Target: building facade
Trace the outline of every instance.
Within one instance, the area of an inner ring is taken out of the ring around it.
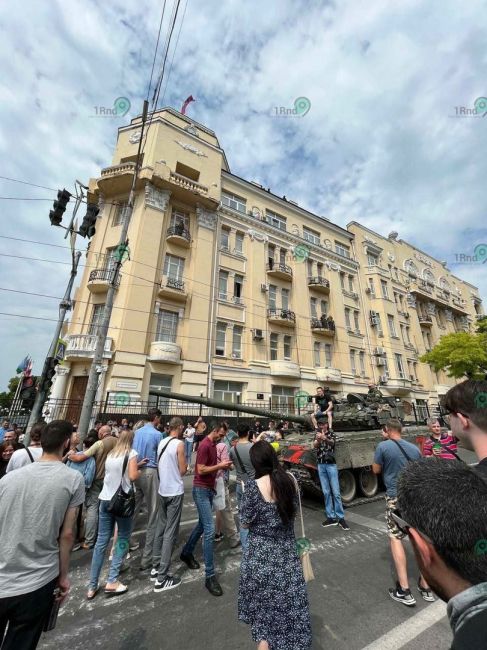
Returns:
[[[123,261],[99,383],[97,400],[117,400],[122,393],[129,401],[161,403],[157,392],[163,388],[192,395],[294,408],[296,392],[305,391],[313,395],[317,384],[327,384],[339,397],[350,392],[366,393],[369,381],[380,382],[384,393],[419,403],[439,397],[453,382],[442,373],[437,375],[417,359],[447,332],[471,328],[482,307],[476,288],[453,276],[441,263],[400,240],[395,232],[385,238],[352,221],[346,230],[253,182],[233,176],[214,132],[169,108],[158,112],[148,129],[133,211],[128,230],[129,250]],[[131,184],[141,129],[140,117],[120,130],[112,164],[90,183],[90,196],[101,208],[67,334],[67,353],[52,390],[52,398],[82,399],[109,284],[114,268],[124,211]]]

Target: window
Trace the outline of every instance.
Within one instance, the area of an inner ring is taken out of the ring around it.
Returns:
[[[229,272],[221,270],[219,272],[219,300],[227,300],[227,291]]]
[[[423,335],[426,351],[430,351],[432,348],[432,340],[429,331],[423,331]]]
[[[371,295],[375,296],[375,288],[374,281],[372,277],[369,277],[368,280],[369,287]]]
[[[240,232],[236,232],[235,239],[235,252],[240,254],[244,254],[243,253],[244,233]]]
[[[178,313],[160,309],[158,314],[158,318],[156,332],[156,341],[159,341],[175,343],[176,341],[178,322],[179,317]]]
[[[353,314],[354,319],[354,323],[355,331],[358,332],[360,331],[359,320],[359,313],[358,311],[354,311]]]
[[[279,251],[279,260],[281,265],[285,265],[286,262],[287,252],[285,249],[281,248]]]
[[[289,289],[282,288],[281,293],[281,297],[282,303],[281,301],[281,306],[283,310],[288,310],[289,308],[289,293],[290,295]]]
[[[405,341],[407,345],[411,345],[410,333],[410,329],[408,325],[404,327]]]
[[[391,314],[387,316],[388,322],[388,326],[390,335],[393,337],[397,337],[396,329],[395,328],[394,318]]]
[[[218,322],[216,328],[216,339],[215,354],[218,356],[225,356],[226,334],[227,323]]]
[[[326,315],[328,311],[328,304],[326,300],[321,300],[320,303],[321,314],[324,315]]]
[[[190,218],[188,213],[173,207],[172,210],[170,225],[172,227],[181,226],[187,230],[189,230]]]
[[[367,263],[369,267],[378,266],[379,264],[379,260],[378,256],[370,253],[368,253],[367,256]]]
[[[375,319],[377,327],[377,331],[379,336],[383,336],[383,332],[381,320],[381,317],[379,313],[376,313]]]
[[[278,334],[274,333],[271,333],[270,338],[270,360],[277,360],[278,356]]]
[[[320,245],[320,234],[317,232],[305,227],[303,227],[303,238],[307,241],[311,243],[316,245]]]
[[[360,351],[359,354],[359,360],[360,372],[362,376],[365,376],[365,353],[364,351]]]
[[[230,232],[230,230],[224,227],[222,227],[220,234],[220,248],[225,250],[229,250]]]
[[[395,353],[395,359],[396,367],[399,377],[399,378],[404,379],[405,377],[403,362],[402,355],[397,353]]]
[[[232,353],[232,357],[241,359],[242,355],[242,334],[243,330],[242,326],[238,326],[234,325],[233,330]]]
[[[274,227],[284,231],[286,231],[286,218],[273,212],[269,210],[266,210],[266,216],[267,222]]]
[[[310,299],[310,307],[311,317],[313,318],[317,318],[317,299],[313,297],[311,298]]]
[[[315,367],[319,367],[321,362],[320,357],[320,343],[318,342],[314,342],[314,363]]]
[[[243,384],[238,382],[218,380],[214,380],[213,397],[218,400],[234,403],[238,403],[243,393]]]
[[[345,322],[347,329],[351,329],[350,310],[349,308],[345,308]]]
[[[418,365],[417,362],[413,361],[412,365],[413,367],[413,372],[414,380],[417,381],[418,381],[417,366]]]
[[[288,360],[291,359],[291,347],[292,337],[288,335],[284,335],[284,359]]]
[[[115,269],[118,257],[117,252],[119,247],[115,247],[111,248],[108,248],[106,253],[104,267],[105,271],[114,271]]]
[[[272,267],[272,263],[274,262],[275,258],[275,246],[273,245],[269,245],[268,248],[268,258],[271,269]]]
[[[308,258],[306,262],[307,264],[307,273],[308,277],[312,277],[313,275],[313,262],[312,260]]]
[[[91,320],[88,331],[88,335],[98,335],[98,329],[102,322],[104,314],[104,310],[105,304],[97,304],[93,305],[93,309],[92,313]]]
[[[356,369],[356,363],[355,350],[351,349],[350,351],[350,355],[351,371],[353,375],[356,375],[357,374]]]
[[[386,281],[381,279],[380,282],[381,286],[381,290],[382,296],[383,298],[388,300],[389,298],[388,290],[388,286]]]
[[[269,293],[268,291],[269,299],[269,308],[272,309],[276,309],[277,307],[277,287],[274,285],[269,285]]]
[[[350,258],[350,250],[348,246],[339,242],[335,241],[335,252],[338,254],[343,256],[347,258]]]
[[[345,274],[344,272],[340,272],[339,274],[340,282],[341,289],[344,290],[345,288]]]
[[[300,390],[295,388],[286,386],[272,386],[272,395],[271,404],[273,409],[276,408],[276,409],[281,408],[285,411],[290,412],[294,411],[295,405],[295,396],[294,398],[295,391]]]
[[[354,291],[354,283],[353,285],[354,280],[353,275],[349,275],[348,277],[349,291],[353,293]]]
[[[150,378],[148,402],[149,402],[149,408],[158,408],[163,410],[168,408],[170,402],[169,398],[165,398],[158,394],[159,389],[171,390],[173,377],[170,375],[151,374]]]
[[[234,280],[234,288],[233,295],[236,300],[234,301],[239,303],[242,296],[243,287],[243,283],[244,279],[242,275],[236,274],[235,273]]]
[[[319,278],[323,277],[323,264],[320,262],[318,262],[317,265],[317,274]]]
[[[117,226],[122,225],[124,218],[125,212],[128,206],[128,202],[124,201],[119,203],[115,208],[114,216],[112,222],[112,226]]]
[[[384,372],[389,372],[389,368],[387,356],[386,354],[383,355],[384,359]]]
[[[240,212],[246,212],[246,199],[233,194],[232,193],[222,192],[222,204],[226,206],[236,210]]]
[[[324,349],[325,347],[325,366],[327,367],[331,367],[332,365],[332,348],[331,344],[325,344]]]
[[[184,271],[184,258],[177,257],[173,255],[166,254],[164,265],[164,275],[172,279],[180,281],[183,279]]]

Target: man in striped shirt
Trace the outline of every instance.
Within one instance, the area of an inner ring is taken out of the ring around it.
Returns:
[[[439,421],[435,418],[428,418],[427,424],[430,431],[430,435],[423,445],[423,454],[425,457],[430,456],[435,456],[443,459],[452,460],[458,459],[457,452],[457,445],[458,439],[448,431],[442,433]]]

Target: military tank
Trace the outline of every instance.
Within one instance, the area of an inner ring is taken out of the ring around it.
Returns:
[[[341,497],[345,504],[351,503],[358,494],[368,498],[375,497],[381,486],[378,477],[371,471],[375,448],[382,439],[381,428],[389,418],[398,418],[404,425],[403,438],[420,446],[421,440],[429,433],[427,427],[415,424],[407,419],[411,412],[409,403],[382,396],[379,400],[371,400],[361,394],[351,393],[344,400],[338,401],[334,404],[333,429],[337,435],[335,452],[339,474]],[[280,443],[280,452],[281,462],[296,477],[303,489],[321,496],[321,488],[318,476],[316,454],[313,448],[314,432],[310,416],[313,406],[309,406],[310,412],[303,414],[273,412],[269,410],[207,398],[186,395],[160,390],[159,394],[163,397],[207,406],[228,411],[236,411],[270,419],[277,421],[284,420],[295,423],[295,428],[288,432]]]

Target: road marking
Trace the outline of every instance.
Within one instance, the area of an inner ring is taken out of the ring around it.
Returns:
[[[351,512],[347,512],[346,516],[350,521],[359,525],[364,526],[371,529],[386,533],[387,532],[387,528],[386,524],[369,517],[355,513]]]
[[[397,650],[403,647],[418,636],[423,632],[444,618],[446,614],[446,605],[443,601],[438,600],[407,620],[362,649],[363,650]]]

